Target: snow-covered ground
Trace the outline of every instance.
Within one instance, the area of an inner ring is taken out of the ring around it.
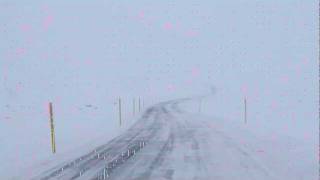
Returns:
[[[190,103],[182,105],[183,108],[193,113],[194,119],[204,119],[208,121],[208,126],[216,130],[220,131],[229,138],[230,138],[240,147],[268,169],[272,169],[272,173],[276,174],[280,177],[287,179],[295,179],[300,180],[317,179],[319,166],[318,163],[319,154],[318,133],[317,122],[311,123],[303,122],[298,125],[288,119],[280,118],[276,119],[261,118],[259,119],[252,115],[254,112],[254,108],[249,108],[247,123],[244,122],[244,106],[239,104],[238,115],[234,117],[226,115],[224,119],[221,114],[217,116],[218,109],[226,102],[217,102],[219,98],[210,97],[202,99],[201,113],[199,113],[199,107],[200,101],[195,104]],[[223,107],[227,109],[229,107]]]
[[[157,102],[184,97],[202,96],[200,112],[217,120],[214,124],[232,136],[240,136],[239,140],[262,158],[278,157],[269,161],[270,166],[283,165],[287,160],[287,166],[278,167],[281,174],[289,171],[301,179],[314,178],[318,164],[318,90],[318,9],[317,1],[310,0],[274,1],[242,0],[236,1],[217,1],[205,0],[194,3],[179,0],[174,2],[156,1],[141,1],[137,2],[121,1],[92,1],[88,2],[68,1],[43,2],[39,0],[29,1],[0,0],[0,168],[0,179],[13,178],[18,171],[32,171],[32,167],[46,165],[42,163],[58,162],[71,157],[70,152],[79,154],[120,134],[138,118],[132,115],[132,101],[141,97],[147,107]],[[57,155],[51,155],[48,109],[48,102],[53,102],[56,129]],[[122,97],[124,126],[119,129],[117,102],[118,97]],[[200,101],[182,105],[186,110],[198,114]],[[243,124],[243,97],[247,98],[248,112],[248,124]],[[301,162],[296,162],[288,157],[301,156]]]
[[[96,112],[85,107],[83,111],[74,111],[80,114],[72,118],[71,113],[65,116],[57,109],[54,114],[57,153],[53,155],[51,150],[49,116],[47,112],[40,116],[36,119],[32,119],[31,115],[27,115],[19,121],[15,120],[16,116],[11,114],[12,121],[4,122],[0,126],[1,136],[1,156],[0,154],[1,164],[0,175],[2,178],[23,179],[20,174],[34,174],[41,167],[51,167],[64,161],[73,159],[84,153],[91,151],[96,147],[110,140],[114,137],[120,134],[133,124],[140,115],[137,111],[134,117],[131,111],[125,110],[126,106],[123,102],[122,127],[119,126],[118,111],[117,106],[109,105],[114,111],[113,115],[111,112],[104,116],[98,116],[94,114]],[[46,110],[44,106],[44,111]],[[19,172],[17,173],[18,168]]]
[[[33,167],[33,173],[24,174],[25,180],[36,175],[40,178],[49,176],[53,178],[72,177],[80,172],[84,172],[79,179],[90,179],[97,176],[106,165],[109,159],[95,158],[99,154],[114,157],[122,151],[127,151],[128,144],[123,142],[127,141],[134,144],[130,139],[141,140],[147,140],[147,146],[141,149],[133,156],[116,167],[114,172],[108,170],[111,179],[164,179],[192,179],[196,178],[205,179],[219,178],[224,179],[272,179],[276,180],[289,179],[295,180],[308,179],[317,179],[317,160],[311,155],[316,152],[317,148],[312,146],[312,141],[303,142],[296,138],[286,136],[270,129],[266,130],[268,136],[264,135],[259,127],[218,118],[197,113],[189,113],[184,110],[191,110],[186,105],[191,105],[198,102],[191,99],[188,104],[175,104],[181,100],[169,101],[150,108],[144,118],[132,129],[103,148],[96,151],[85,152],[81,148],[83,160],[76,165],[70,167],[64,166],[74,161],[74,154],[70,153],[59,166],[52,168],[58,161],[42,163],[46,166]],[[63,171],[59,171],[61,167],[65,167]],[[73,151],[79,156],[78,150]]]

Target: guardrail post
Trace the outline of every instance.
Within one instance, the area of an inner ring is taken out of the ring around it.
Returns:
[[[103,173],[103,179],[106,179],[107,175],[107,168],[104,168]]]

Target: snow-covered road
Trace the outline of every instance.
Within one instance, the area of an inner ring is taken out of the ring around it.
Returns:
[[[257,180],[268,180],[277,179],[271,170],[265,167],[256,160],[257,159],[244,149],[231,138],[211,125],[207,118],[196,118],[190,114],[181,110],[178,105],[184,100],[176,100],[158,104],[148,109],[140,120],[135,125],[122,135],[117,137],[108,143],[97,148],[89,154],[85,154],[71,162],[67,162],[52,169],[46,171],[33,179],[120,179],[124,180],[133,179],[141,180],[146,179],[179,179],[183,180],[192,179],[221,179],[232,180],[236,179]]]

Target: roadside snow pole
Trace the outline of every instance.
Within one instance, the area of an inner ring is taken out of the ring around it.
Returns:
[[[139,96],[139,105],[138,103],[139,108],[139,112],[141,112],[141,101]]]
[[[49,106],[50,121],[51,135],[51,139],[52,153],[55,153],[56,151],[55,136],[54,128],[53,115],[53,111],[52,104],[50,101]]]
[[[135,116],[135,99],[133,99],[133,116]]]
[[[202,99],[200,99],[199,104],[199,114],[201,111]]]
[[[144,109],[144,100],[142,98],[142,109]]]
[[[244,119],[246,125],[247,123],[247,101],[245,96],[244,101]]]
[[[121,114],[121,98],[119,98],[119,103],[118,101],[119,107],[119,121],[120,127],[122,125],[122,121],[121,117],[122,119]]]

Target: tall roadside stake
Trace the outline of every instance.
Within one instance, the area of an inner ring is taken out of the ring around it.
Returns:
[[[244,121],[246,125],[247,123],[247,100],[245,96],[244,101]]]
[[[139,96],[138,108],[139,106],[139,114],[141,111],[141,100]]]
[[[50,123],[51,133],[51,139],[52,153],[55,153],[56,151],[55,136],[54,126],[53,113],[53,109],[51,101],[49,104]]]
[[[135,99],[133,99],[133,116],[135,116]]]
[[[119,107],[119,124],[121,127],[122,123],[122,116],[121,112],[122,114],[121,109],[121,98],[119,98],[119,103],[118,101]]]

